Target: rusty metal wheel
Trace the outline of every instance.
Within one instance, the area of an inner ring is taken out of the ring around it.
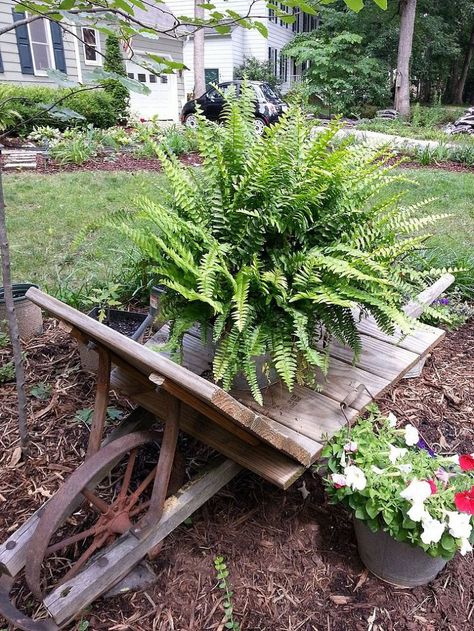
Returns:
[[[156,444],[161,442],[162,433],[148,431],[129,434],[110,443],[88,459],[76,470],[47,504],[28,548],[25,569],[26,580],[33,594],[41,600],[43,591],[42,583],[58,585],[75,576],[101,547],[109,545],[116,538],[137,524],[146,512],[150,504],[151,493],[157,467]],[[133,475],[138,468],[139,475]]]

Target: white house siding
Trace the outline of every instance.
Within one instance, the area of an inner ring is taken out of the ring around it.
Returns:
[[[135,36],[132,41],[132,48],[135,57],[144,56],[148,52],[157,55],[172,58],[170,59],[184,64],[183,47],[183,41],[169,37],[163,35],[156,39],[148,38],[140,36]],[[175,72],[177,86],[179,107],[180,109],[186,100],[185,95],[183,72]],[[85,73],[93,71],[95,66],[86,64],[85,59],[85,51],[82,42],[79,42],[79,55],[81,74],[83,78]],[[100,49],[104,54],[106,35],[100,32]],[[125,52],[123,56],[127,57]]]
[[[30,84],[56,86],[57,84],[47,76],[42,75],[22,74],[15,30],[11,30],[0,37],[0,50],[3,63],[4,72],[0,74],[0,81],[7,81],[14,84]],[[63,32],[63,44],[67,73],[73,81],[78,79],[75,55],[74,39],[72,35]],[[0,26],[12,25],[13,20],[12,13],[12,9],[14,5],[11,0],[0,0]]]
[[[268,10],[264,1],[261,0],[254,5],[251,15],[258,16],[268,29],[268,38],[263,37],[256,29],[249,30],[238,27],[233,29],[232,33],[227,36],[218,37],[212,34],[206,34],[205,43],[205,68],[219,68],[219,81],[226,81],[233,79],[233,68],[242,64],[246,57],[255,57],[261,61],[267,61],[269,46],[277,50],[277,75],[280,69],[279,61],[282,48],[295,36],[291,25],[287,28],[271,21],[266,17]],[[184,72],[186,93],[191,93],[194,85],[193,68],[193,47],[192,34],[185,43],[184,50],[185,64],[189,70]],[[248,10],[249,4],[248,0],[213,0],[218,10],[230,8],[244,16]],[[194,0],[168,0],[167,3],[175,15],[193,16]],[[294,79],[292,63],[288,59],[287,82],[282,85],[282,90],[286,91]],[[231,58],[232,71],[228,65]]]

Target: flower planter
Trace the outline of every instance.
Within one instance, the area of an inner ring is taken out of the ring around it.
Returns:
[[[444,558],[429,556],[422,548],[397,541],[384,531],[372,532],[364,522],[354,517],[354,526],[360,558],[364,564],[375,576],[388,583],[405,588],[410,588],[426,584],[433,580],[445,566],[447,562]]]
[[[102,323],[127,337],[134,338],[135,333],[140,329],[148,314],[111,309],[107,309],[107,318]],[[89,346],[79,341],[79,350],[82,369],[87,372],[96,373],[98,368],[98,356],[96,352],[88,347]],[[87,314],[95,320],[99,320],[99,307],[96,307]],[[143,332],[137,341],[142,344],[143,338]]]
[[[12,285],[16,317],[17,319],[20,338],[25,341],[43,333],[43,319],[41,309],[29,300],[25,295],[27,291],[30,287],[37,287],[37,285],[26,283]],[[0,330],[8,333],[7,315],[4,294],[4,288],[0,286]]]

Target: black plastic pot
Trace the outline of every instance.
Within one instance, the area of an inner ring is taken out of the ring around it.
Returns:
[[[20,284],[14,284],[12,287],[15,309],[19,332],[21,339],[26,340],[41,334],[43,330],[43,319],[41,309],[26,297],[26,293],[31,286],[37,288],[37,285],[29,283],[22,283]],[[0,286],[0,329],[8,334],[7,315],[4,294],[4,288]]]
[[[148,318],[148,314],[112,309],[106,309],[106,319],[102,323],[107,326],[120,333],[141,343],[143,340],[144,331],[146,327],[143,326]],[[82,369],[88,372],[96,373],[98,366],[98,357],[96,352],[83,343],[79,342],[79,350]],[[99,319],[100,308],[95,306],[87,315],[98,321]]]
[[[440,557],[433,557],[427,554],[422,548],[397,541],[387,533],[381,530],[373,533],[363,521],[354,518],[354,525],[358,546],[359,555],[365,566],[376,576],[386,582],[400,587],[409,588],[427,584],[433,580],[445,566],[447,561]]]

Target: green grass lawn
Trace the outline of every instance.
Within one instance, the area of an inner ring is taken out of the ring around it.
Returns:
[[[35,282],[44,288],[64,296],[65,289],[78,288],[82,285],[89,287],[116,279],[123,261],[130,257],[130,250],[116,234],[103,232],[90,238],[74,253],[71,244],[80,230],[102,214],[118,209],[132,207],[134,198],[140,194],[153,196],[157,184],[163,176],[155,173],[139,172],[133,174],[120,172],[76,172],[53,175],[11,174],[5,176],[4,181],[12,262],[12,274],[16,282]],[[455,173],[428,169],[423,170],[402,170],[403,175],[417,182],[419,186],[397,183],[398,188],[409,188],[404,202],[408,204],[433,196],[438,198],[421,212],[452,213],[452,217],[442,220],[434,227],[435,234],[430,243],[433,265],[450,265],[469,262],[474,271],[474,173]]]
[[[9,174],[4,177],[4,185],[12,264],[12,276],[15,282],[34,282],[51,291],[63,290],[112,281],[119,272],[121,262],[129,257],[131,249],[124,246],[121,238],[116,234],[102,230],[100,234],[90,237],[77,251],[73,251],[71,245],[81,229],[105,213],[119,209],[133,207],[134,198],[142,194],[152,196],[157,185],[163,176],[157,173],[145,172],[130,173],[120,172],[84,172],[51,175]]]

